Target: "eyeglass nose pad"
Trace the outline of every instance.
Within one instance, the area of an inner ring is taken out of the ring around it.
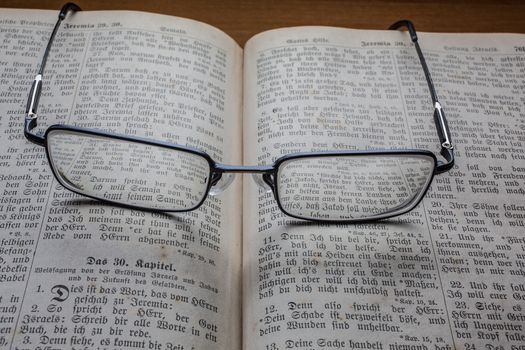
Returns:
[[[212,186],[209,192],[209,195],[214,196],[221,194],[230,184],[234,181],[235,175],[234,173],[221,173],[223,174],[218,174],[216,181],[212,179]]]
[[[263,176],[264,175],[258,174],[252,174],[252,176],[255,182],[259,187],[264,189],[266,193],[268,193],[272,192],[272,188],[264,181]]]

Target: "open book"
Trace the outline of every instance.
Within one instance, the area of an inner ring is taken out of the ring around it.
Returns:
[[[89,200],[63,189],[51,174],[43,149],[27,142],[22,131],[25,99],[56,18],[55,11],[1,10],[0,15],[1,72],[0,117],[0,349],[286,349],[497,349],[522,349],[525,338],[525,36],[512,34],[419,34],[420,42],[448,117],[457,157],[454,169],[437,177],[419,207],[404,216],[374,223],[347,225],[312,224],[291,218],[281,213],[273,197],[248,177],[239,176],[221,195],[209,196],[199,210],[181,214],[154,213],[121,208]],[[267,165],[284,154],[307,151],[408,148],[439,149],[424,75],[407,33],[320,27],[287,28],[262,33],[249,40],[244,50],[222,31],[194,21],[143,12],[77,12],[63,23],[48,60],[39,111],[39,127],[65,123],[186,145],[204,150],[222,164]]]

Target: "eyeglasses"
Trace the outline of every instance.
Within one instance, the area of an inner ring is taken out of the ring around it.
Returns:
[[[78,194],[109,203],[137,209],[170,212],[192,211],[202,205],[208,195],[224,188],[231,183],[234,173],[253,173],[257,182],[270,187],[280,209],[289,216],[306,220],[344,223],[377,220],[400,215],[413,209],[423,198],[431,183],[434,175],[448,171],[454,165],[454,155],[448,125],[438,98],[413,25],[410,21],[405,20],[394,23],[389,29],[407,28],[425,74],[434,108],[434,119],[441,144],[441,154],[446,161],[439,160],[429,150],[393,150],[313,152],[289,154],[277,159],[271,166],[234,166],[217,163],[205,152],[189,147],[163,142],[66,125],[52,125],[42,134],[31,131],[37,126],[37,109],[41,93],[43,72],[55,36],[61,23],[69,12],[81,10],[77,5],[68,2],[61,10],[43,56],[39,71],[31,87],[26,109],[24,133],[29,141],[44,147],[54,176],[63,187]]]

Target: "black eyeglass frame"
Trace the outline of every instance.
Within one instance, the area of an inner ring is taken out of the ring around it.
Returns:
[[[159,212],[186,212],[196,210],[204,203],[212,186],[218,183],[224,173],[245,173],[260,174],[263,180],[270,188],[281,211],[289,216],[299,219],[317,222],[336,223],[355,223],[379,220],[401,215],[415,208],[425,195],[435,175],[450,170],[454,164],[454,154],[448,124],[442,107],[438,100],[429,70],[419,45],[417,35],[413,24],[407,20],[398,21],[388,28],[393,30],[406,27],[414,44],[428,84],[434,108],[434,119],[438,135],[441,142],[441,154],[446,161],[438,161],[434,153],[428,150],[411,149],[395,150],[337,151],[293,153],[277,158],[272,165],[244,166],[228,165],[215,162],[208,153],[192,147],[138,137],[106,132],[101,130],[85,128],[69,125],[56,124],[48,127],[44,133],[33,133],[32,131],[37,125],[37,111],[42,85],[42,78],[46,62],[54,39],[61,23],[70,11],[81,11],[80,7],[73,3],[67,3],[61,9],[56,23],[46,47],[39,71],[31,87],[26,107],[26,113],[24,125],[24,136],[33,143],[45,147],[48,162],[55,177],[62,186],[73,192],[86,197],[128,208]],[[64,182],[57,173],[50,156],[48,144],[48,134],[57,130],[69,131],[138,143],[189,153],[203,157],[208,162],[210,171],[206,191],[201,201],[192,208],[180,210],[168,210],[137,206],[84,194],[76,190]],[[331,220],[312,218],[305,218],[289,213],[283,206],[279,198],[277,174],[282,163],[293,159],[315,157],[367,156],[365,155],[418,155],[430,157],[434,163],[434,170],[428,183],[416,199],[409,202],[400,210],[370,217],[357,219]]]

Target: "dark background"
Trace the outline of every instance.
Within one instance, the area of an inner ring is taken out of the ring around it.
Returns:
[[[525,33],[525,0],[489,1],[485,0],[475,1],[457,0],[432,1],[416,0],[388,1],[372,0],[252,0],[248,1],[232,0],[215,1],[211,0],[186,0],[182,1],[156,0],[91,1],[85,0],[77,0],[77,4],[85,10],[139,10],[189,18],[201,21],[222,29],[242,45],[252,36],[262,31],[282,27],[304,25],[320,25],[337,26],[361,29],[385,29],[392,23],[400,19],[412,19],[418,31],[447,32],[502,32]],[[0,0],[0,7],[34,8],[58,10],[67,0]]]

